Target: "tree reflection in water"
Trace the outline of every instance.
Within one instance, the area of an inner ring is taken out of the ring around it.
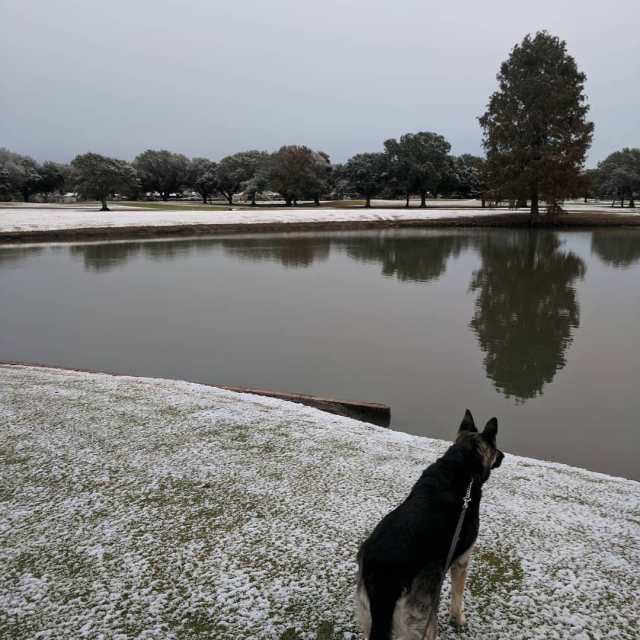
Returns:
[[[226,252],[241,259],[253,262],[266,261],[276,262],[287,268],[305,268],[311,266],[316,260],[325,261],[329,257],[331,241],[329,237],[298,234],[283,236],[243,237],[225,239],[221,241]]]
[[[71,247],[71,253],[82,257],[86,268],[96,271],[104,271],[122,265],[137,254],[158,261],[172,260],[197,252],[207,253],[222,247],[225,253],[242,260],[252,262],[271,261],[288,268],[307,268],[317,261],[327,260],[332,250],[345,253],[353,260],[381,265],[382,275],[406,282],[431,282],[444,275],[449,259],[467,248],[478,250],[482,266],[473,274],[470,289],[477,294],[473,316],[470,323],[483,352],[486,374],[499,392],[520,402],[541,394],[543,388],[565,364],[565,353],[579,324],[579,308],[574,285],[576,280],[583,277],[586,269],[582,260],[572,252],[564,250],[554,231],[512,230],[391,233],[338,235],[295,234],[191,239],[163,242],[136,242],[78,245]],[[629,236],[616,239],[610,230],[605,234],[594,233],[592,247],[603,259],[616,266],[627,265],[638,259],[640,240]]]
[[[116,267],[124,265],[135,255],[139,254],[142,246],[140,242],[115,242],[111,243],[104,243],[71,245],[69,249],[72,256],[82,259],[84,266],[87,271],[100,272],[106,272]]]
[[[509,233],[487,234],[481,238],[478,247],[483,265],[474,273],[470,288],[478,293],[474,315],[469,325],[477,335],[481,349],[485,352],[484,365],[488,376],[500,392],[521,402],[541,394],[544,385],[552,381],[557,371],[565,366],[565,353],[572,340],[572,331],[579,326],[579,307],[574,286],[576,279],[583,278],[586,268],[582,260],[574,253],[561,250],[561,245],[554,232],[517,230]]]
[[[402,281],[427,282],[437,279],[443,275],[446,269],[448,259],[452,256],[456,256],[469,245],[472,238],[472,234],[453,233],[451,234],[432,234],[417,237],[413,235],[380,234],[374,237],[354,238],[345,242],[347,254],[353,259],[364,262],[379,262],[382,266],[382,275],[389,277],[393,276]]]
[[[640,232],[634,229],[626,229],[597,230],[592,233],[591,245],[592,251],[596,253],[600,259],[608,265],[617,268],[626,268],[631,266],[636,262],[640,261]]]
[[[8,246],[0,248],[0,267],[7,266],[12,267],[17,263],[30,259],[43,251],[42,247],[37,247],[33,246],[29,247],[24,247],[18,245],[14,246]]]

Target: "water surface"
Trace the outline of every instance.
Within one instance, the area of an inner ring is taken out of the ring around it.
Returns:
[[[391,404],[394,429],[451,440],[466,406],[483,422],[495,414],[500,420],[500,446],[514,453],[564,462],[626,477],[640,479],[640,231],[627,229],[569,232],[486,230],[408,230],[313,234],[309,233],[0,248],[0,358],[214,383],[260,387]]]

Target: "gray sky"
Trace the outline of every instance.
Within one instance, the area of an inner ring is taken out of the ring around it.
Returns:
[[[342,161],[358,152],[380,150],[384,140],[410,131],[429,130],[443,134],[452,144],[454,153],[481,152],[478,120],[495,85],[498,65],[525,34],[544,28],[567,40],[569,50],[588,77],[586,88],[596,129],[589,165],[622,146],[640,146],[640,7],[637,0],[483,0],[175,0],[0,0],[0,145],[40,159],[69,161],[75,154],[89,150],[130,160],[145,148],[160,148],[217,159],[231,152],[252,148],[273,150],[283,144],[304,144],[329,153],[334,161]]]

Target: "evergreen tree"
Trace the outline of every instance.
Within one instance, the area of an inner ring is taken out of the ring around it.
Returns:
[[[594,126],[586,118],[589,109],[584,92],[585,74],[579,71],[574,59],[567,52],[566,43],[544,31],[525,37],[521,44],[514,47],[508,60],[502,63],[497,78],[500,87],[490,98],[486,113],[479,118],[484,134],[483,144],[486,150],[492,178],[495,182],[492,187],[513,198],[531,200],[531,215],[538,214],[540,198],[552,205],[575,191],[592,137]]]

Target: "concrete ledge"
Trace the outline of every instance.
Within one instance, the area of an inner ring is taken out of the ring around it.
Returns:
[[[347,417],[385,427],[390,426],[391,408],[382,404],[339,400],[302,394],[294,394],[267,390],[242,387],[221,386],[215,385],[226,390],[276,398],[316,408],[326,412]]]

